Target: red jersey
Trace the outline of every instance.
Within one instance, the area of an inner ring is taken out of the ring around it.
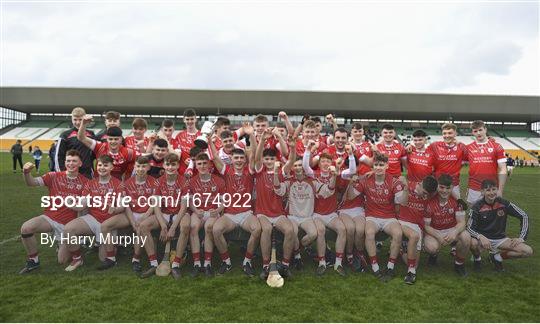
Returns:
[[[98,142],[94,140],[92,149],[96,157],[96,159],[103,155],[109,155],[113,160],[113,170],[111,171],[111,175],[116,178],[121,180],[123,175],[129,169],[136,159],[138,155],[137,152],[122,145],[121,144],[117,153],[112,153],[109,147],[109,143],[105,142]]]
[[[339,158],[340,158],[344,161],[348,159],[348,155],[344,148],[341,152],[337,150],[337,147],[333,144],[328,146],[323,150],[323,153],[326,153],[332,156],[332,160],[335,161]],[[346,164],[344,163],[343,163],[339,171],[341,171],[347,168]]]
[[[137,152],[139,155],[143,153],[146,153],[146,151],[142,152],[137,144],[138,141],[133,134],[129,136],[125,137],[124,142],[124,146],[129,149],[131,149]],[[147,148],[149,144],[149,139],[146,137],[143,138],[144,144],[144,148]]]
[[[366,158],[372,158],[373,156],[373,152],[371,147],[371,143],[367,141],[364,141],[359,144],[354,143],[355,147],[355,151],[354,153],[357,158],[358,158],[359,164],[357,167],[358,173],[358,174],[362,175],[370,171],[371,171],[371,167],[369,166],[364,162]]]
[[[137,182],[136,176],[133,176],[124,182],[123,191],[123,195],[131,197],[131,210],[136,213],[142,213],[146,212],[149,208],[149,204],[147,203],[147,199],[139,201],[139,197],[143,196],[147,198],[155,195],[159,185],[159,180],[153,177],[148,176],[144,182],[140,183]],[[139,203],[143,203],[142,205]]]
[[[506,157],[504,153],[504,150],[500,144],[489,139],[486,143],[479,143],[475,141],[466,146],[467,154],[467,158],[469,162],[469,178],[468,187],[473,190],[480,191],[482,181],[489,179],[494,180],[497,184],[498,180],[498,163],[506,163]]]
[[[457,145],[449,146],[443,141],[438,141],[432,143],[426,150],[432,154],[435,177],[438,178],[442,174],[447,174],[452,176],[454,186],[459,185],[460,172],[463,160],[466,158],[466,149],[465,145],[461,143]]]
[[[251,210],[251,197],[254,185],[254,178],[252,173],[249,169],[249,166],[245,166],[241,173],[237,175],[236,171],[232,165],[226,165],[223,170],[222,174],[225,182],[225,191],[231,198],[230,203],[226,204],[224,212],[230,214],[236,214]]]
[[[190,202],[195,208],[206,211],[219,208],[223,203],[221,200],[225,191],[225,183],[222,178],[214,174],[210,174],[211,177],[207,180],[202,180],[200,175],[194,176],[190,179],[188,186],[191,201]]]
[[[374,174],[369,176],[363,180],[356,183],[354,189],[359,193],[365,195],[366,203],[366,216],[381,218],[396,218],[395,205],[395,200],[397,195],[400,194],[403,189],[402,183],[396,178],[388,174],[386,174],[384,182],[381,185],[376,183]]]
[[[302,139],[298,139],[296,143],[296,150],[297,156],[303,156],[305,152],[306,148],[306,146],[304,146]],[[327,146],[325,143],[319,142],[319,146],[317,150],[314,154],[314,155],[318,155],[322,153]]]
[[[407,163],[408,161],[407,170],[407,178],[409,181],[420,182],[426,177],[433,173],[433,157],[431,152],[426,149],[422,150],[418,150],[415,146],[410,153],[407,153]]]
[[[416,193],[416,187],[418,182],[409,181],[408,186],[409,189],[408,202],[406,206],[400,206],[398,217],[398,219],[418,225],[423,229],[424,223],[424,215],[427,204],[429,200],[424,198],[423,196]]]
[[[322,215],[328,215],[332,213],[336,212],[338,203],[335,191],[332,196],[325,198],[318,196],[316,197],[315,202],[314,213]],[[324,173],[319,170],[315,170],[313,176],[313,178],[317,180],[318,182],[329,185],[329,183],[332,177],[331,173]]]
[[[184,177],[178,175],[174,182],[170,183],[167,180],[167,175],[164,175],[158,179],[158,186],[156,191],[156,195],[162,197],[161,212],[166,215],[176,214],[180,211],[181,205],[181,201],[182,197],[187,193],[186,181]]]
[[[262,214],[269,217],[277,217],[285,214],[282,197],[281,197],[275,193],[273,180],[274,176],[273,172],[269,173],[264,165],[259,172],[257,170],[255,175],[256,181],[255,189],[257,194],[255,206],[255,214]],[[281,181],[283,181],[282,177],[280,175]]]
[[[450,196],[447,202],[442,206],[438,197],[435,197],[428,202],[426,207],[425,214],[425,218],[431,219],[431,227],[438,230],[449,229],[457,225],[456,214],[457,212],[464,213],[463,209],[456,199]]]
[[[396,140],[395,140],[389,145],[385,144],[387,143],[382,142],[377,145],[378,150],[382,153],[386,154],[388,157],[388,163],[389,165],[386,173],[392,176],[397,177],[401,176],[401,161],[407,157],[405,147],[404,149],[403,145]]]
[[[105,183],[100,182],[99,176],[87,182],[83,190],[82,195],[92,197],[91,204],[89,208],[89,214],[93,216],[100,224],[114,215],[108,213],[109,208],[112,207],[113,202],[112,200],[113,196],[116,196],[114,207],[117,207],[117,200],[119,196],[123,191],[122,181],[112,176],[109,181]],[[96,197],[99,197],[101,203],[96,203]]]
[[[49,172],[45,174],[37,180],[41,185],[48,187],[48,197],[54,197],[58,196],[64,198],[69,196],[74,197],[80,196],[88,180],[86,177],[81,174],[74,178],[69,178],[65,170],[60,172]],[[77,212],[64,205],[56,209],[58,210],[51,210],[52,206],[46,207],[43,213],[53,220],[61,224],[66,224],[77,217]]]
[[[222,148],[222,141],[220,137],[218,136],[217,135],[213,141],[216,148],[216,150],[218,150]],[[232,132],[233,136],[233,139],[235,143],[238,142],[239,136],[239,130],[237,130]]]
[[[176,135],[175,140],[178,145],[178,147],[181,151],[180,162],[180,173],[184,174],[187,167],[185,161],[190,159],[189,151],[195,146],[194,143],[197,137],[201,135],[201,131],[199,129],[195,134],[188,133],[188,130],[183,130]]]

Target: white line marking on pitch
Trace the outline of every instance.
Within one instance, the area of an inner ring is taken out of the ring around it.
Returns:
[[[0,245],[2,245],[9,242],[14,241],[20,238],[20,235],[17,235],[17,236],[10,238],[0,242]]]

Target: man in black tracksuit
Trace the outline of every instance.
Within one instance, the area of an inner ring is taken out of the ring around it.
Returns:
[[[472,238],[471,247],[472,252],[475,257],[475,268],[480,269],[480,255],[483,250],[490,250],[490,261],[493,262],[497,271],[503,271],[502,260],[510,258],[529,257],[532,255],[533,251],[531,247],[524,243],[528,233],[529,225],[529,218],[527,214],[517,206],[509,201],[497,196],[498,185],[492,180],[483,180],[482,187],[483,198],[476,202],[471,208],[467,228]],[[520,233],[518,238],[509,238],[506,234],[507,216],[510,215],[520,219]]]
[[[70,129],[62,133],[59,137],[56,147],[54,159],[55,171],[65,171],[65,160],[66,152],[71,149],[75,149],[80,153],[80,157],[82,161],[82,165],[79,170],[80,173],[91,179],[93,175],[93,163],[95,159],[95,156],[92,150],[91,150],[81,142],[77,138],[78,129],[81,124],[83,116],[86,114],[84,108],[78,107],[73,109],[72,114],[72,121],[73,127]],[[87,130],[86,136],[90,138],[95,139],[93,131]]]

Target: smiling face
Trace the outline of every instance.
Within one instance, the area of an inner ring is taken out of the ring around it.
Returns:
[[[293,165],[293,170],[296,176],[302,176],[304,174],[304,170],[302,164],[302,160],[297,160]]]
[[[109,162],[105,162],[99,161],[97,163],[96,169],[100,177],[105,177],[109,176],[113,168],[113,164]]]
[[[146,128],[132,128],[132,133],[135,138],[139,140],[142,140],[144,137],[144,135],[147,130]]]
[[[169,139],[173,136],[174,130],[174,126],[167,127],[163,126],[165,127],[162,127],[162,131],[165,136]]]
[[[314,140],[316,137],[316,132],[315,128],[304,128],[302,132],[303,138],[307,140]]]
[[[112,118],[108,118],[106,119],[105,120],[105,125],[107,129],[113,127],[120,127],[120,121],[121,120]]]
[[[178,173],[179,163],[177,162],[172,162],[166,161],[164,164],[164,169],[166,174],[169,175],[175,175]]]
[[[240,170],[238,169],[243,169],[244,166],[246,162],[246,158],[245,154],[233,154],[232,157],[232,163],[235,169]]]
[[[439,183],[437,190],[439,196],[445,200],[449,198],[452,191],[452,185],[448,186],[440,184]]]
[[[72,123],[75,128],[79,129],[82,123],[83,117],[82,115],[80,116],[72,116]]]
[[[382,137],[385,142],[390,143],[394,140],[395,136],[395,131],[394,129],[388,130],[390,129],[383,129],[381,132]]]
[[[108,136],[107,139],[109,146],[112,150],[117,150],[120,146],[122,141],[122,137],[120,136]]]
[[[343,150],[347,142],[348,136],[346,132],[344,132],[336,131],[334,135],[334,141],[336,148],[340,149],[338,150]]]
[[[195,116],[190,116],[188,117],[183,117],[183,120],[187,128],[190,128],[195,127],[197,119],[197,117]]]
[[[498,188],[494,186],[491,186],[487,188],[482,190],[482,194],[484,195],[486,201],[490,203],[492,203],[495,199],[497,196],[498,192]]]
[[[414,146],[418,149],[422,149],[426,145],[427,139],[424,137],[418,136],[413,138],[413,142]]]
[[[364,131],[363,129],[358,129],[354,128],[351,130],[351,134],[354,140],[359,141],[361,141],[363,139]]]
[[[150,164],[148,163],[140,163],[136,162],[134,168],[136,176],[140,177],[144,177],[150,169]]]
[[[223,140],[222,141],[222,145],[225,150],[229,151],[233,149],[234,147],[234,140],[232,136],[221,139]]]
[[[67,171],[70,173],[72,173],[79,170],[79,169],[82,165],[82,162],[79,156],[68,156],[70,155],[66,156],[65,164],[66,170]]]
[[[330,167],[332,164],[332,160],[327,158],[324,158],[324,157],[320,159],[319,162],[320,169],[324,172],[328,172]]]
[[[376,161],[373,165],[373,170],[375,175],[379,175],[380,176],[385,174],[388,167],[388,163],[379,161]]]
[[[254,121],[253,123],[253,127],[257,136],[259,136],[263,134],[264,132],[268,127],[268,123],[267,121],[263,121],[259,122],[260,121]]]
[[[207,160],[196,160],[195,164],[196,168],[200,175],[204,175],[209,174],[209,161]]]
[[[165,157],[168,153],[168,147],[160,147],[156,145],[152,150],[152,153],[155,159],[160,160],[164,159]]]
[[[444,129],[442,130],[442,134],[444,142],[448,144],[452,144],[453,143],[455,139],[457,134],[455,130],[450,128],[446,129]]]

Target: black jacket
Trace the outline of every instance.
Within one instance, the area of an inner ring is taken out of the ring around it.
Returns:
[[[472,207],[470,211],[470,216],[468,222],[467,229],[473,238],[478,238],[480,234],[491,240],[506,238],[506,234],[507,216],[510,215],[520,219],[520,233],[519,237],[525,240],[528,234],[529,224],[529,218],[527,214],[517,206],[509,201],[499,197],[497,197],[492,205],[488,204],[484,199],[477,201]]]
[[[55,171],[65,171],[65,160],[66,152],[71,149],[77,150],[81,154],[82,165],[80,169],[80,173],[83,174],[89,178],[92,178],[93,163],[95,159],[94,153],[80,141],[77,138],[78,129],[74,127],[62,133],[59,137],[55,152]],[[86,130],[86,136],[95,140],[95,134],[90,130]]]

